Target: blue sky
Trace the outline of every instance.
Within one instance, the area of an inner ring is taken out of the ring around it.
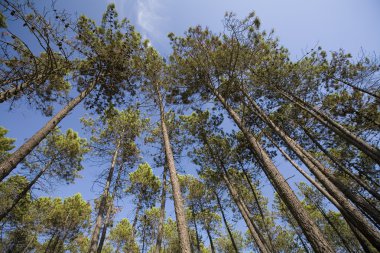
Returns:
[[[191,26],[198,25],[207,26],[212,30],[216,32],[223,30],[221,21],[226,11],[232,11],[242,18],[254,10],[261,20],[263,28],[267,30],[274,29],[275,35],[279,37],[280,43],[289,49],[293,58],[300,58],[303,53],[316,46],[320,46],[329,52],[342,48],[352,53],[354,57],[359,56],[362,51],[371,54],[380,52],[380,2],[376,0],[337,0],[333,1],[323,0],[291,0],[287,1],[263,0],[218,0],[194,0],[190,1],[170,0],[119,0],[113,1],[91,0],[59,0],[57,4],[59,8],[64,8],[70,13],[84,14],[99,21],[108,3],[115,2],[117,8],[121,17],[127,17],[142,35],[151,41],[152,45],[164,56],[170,55],[170,47],[167,35],[170,31],[180,35]],[[22,104],[18,104],[12,112],[8,110],[9,104],[0,104],[0,124],[9,130],[9,137],[17,138],[17,146],[21,145],[23,140],[33,135],[48,119]],[[83,179],[78,180],[75,185],[58,185],[50,195],[55,196],[68,196],[80,191],[86,200],[90,200],[94,198],[97,189],[91,187],[94,179],[99,172],[101,168],[90,163],[86,163],[86,168],[82,173]],[[68,128],[81,132],[79,120],[85,112],[79,105],[60,125],[64,131]],[[281,158],[275,163],[281,168],[286,178],[293,174]],[[125,209],[122,214],[131,217],[132,210]],[[50,3],[45,0],[38,3]],[[188,164],[182,164],[185,169]]]

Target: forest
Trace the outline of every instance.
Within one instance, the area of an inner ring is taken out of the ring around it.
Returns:
[[[380,71],[379,58],[373,55],[354,57],[343,49],[336,51],[326,51],[320,47],[312,48],[298,59],[294,58],[273,31],[263,29],[259,17],[253,12],[244,18],[238,18],[234,13],[226,12],[221,33],[202,25],[191,27],[181,35],[169,33],[171,53],[165,58],[126,18],[119,15],[114,4],[109,4],[99,23],[84,15],[76,16],[53,5],[40,8],[30,0],[1,0],[0,5],[0,102],[12,110],[21,104],[44,116],[37,131],[19,144],[5,127],[0,126],[0,252],[90,253],[113,252],[138,253],[241,253],[245,252],[278,253],[380,252]],[[94,199],[85,199],[81,193],[60,197],[48,195],[59,185],[76,185],[91,162],[100,168],[93,183]],[[74,110],[80,110],[81,128],[61,129],[61,125]]]

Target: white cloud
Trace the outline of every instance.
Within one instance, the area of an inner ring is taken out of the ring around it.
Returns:
[[[155,39],[159,38],[162,34],[160,27],[166,19],[160,14],[163,8],[162,1],[158,0],[137,0],[137,7],[136,5],[137,13],[137,23],[140,27],[143,30],[141,31],[145,37]]]

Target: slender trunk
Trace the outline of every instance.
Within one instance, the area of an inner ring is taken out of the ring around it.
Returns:
[[[101,253],[102,251],[106,236],[108,227],[111,219],[112,207],[112,205],[110,205],[107,210],[106,217],[104,221],[104,225],[103,226],[102,231],[99,242],[97,250],[97,253]]]
[[[111,202],[107,210],[106,217],[103,227],[101,236],[99,242],[97,253],[101,253],[105,240],[107,232],[111,219],[113,205],[112,203],[115,198],[117,190],[118,190],[120,179],[121,181],[121,174],[123,170],[123,166],[120,166],[115,182],[115,183],[112,195],[110,200]]]
[[[134,234],[135,236],[137,223],[138,222],[139,214],[142,208],[142,203],[140,202],[142,202],[141,198],[139,198],[136,208],[134,219],[132,225],[133,236]]]
[[[365,237],[358,229],[348,222],[348,225],[352,231],[354,235],[358,241],[360,245],[365,253],[378,253],[378,252]]]
[[[304,232],[309,241],[316,252],[330,253],[334,252],[332,248],[326,240],[320,230],[312,220],[294,193],[269,156],[265,150],[252,134],[249,129],[245,127],[237,113],[229,106],[225,100],[215,89],[210,86],[214,94],[222,104],[249,142],[251,150],[261,164],[264,171],[267,176],[273,184],[279,195],[291,212]]]
[[[14,97],[27,88],[30,84],[29,82],[25,82],[23,83],[0,93],[0,104],[4,102],[13,97]]]
[[[231,242],[236,253],[239,253],[239,251],[233,236],[232,231],[231,231],[227,221],[225,215],[220,199],[217,193],[215,191],[214,194],[216,197],[217,202],[220,212],[221,212],[223,221],[229,235]]]
[[[302,245],[302,246],[304,249],[306,253],[310,253],[309,249],[307,245],[302,237],[302,233],[300,233],[293,223],[290,218],[288,218],[288,222],[296,234]]]
[[[380,96],[374,93],[369,91],[356,86],[350,83],[339,78],[331,77],[329,77],[335,80],[336,81],[338,81],[350,87],[354,90],[359,91],[368,95],[372,96],[376,99],[379,104],[380,102]]]
[[[346,168],[329,153],[316,139],[304,126],[300,125],[304,132],[321,151],[335,164],[336,164],[339,169],[348,175],[356,182],[378,200],[380,201],[380,194],[365,183],[362,179],[355,175],[350,171]]]
[[[192,206],[192,215],[194,227],[195,227],[196,239],[197,252],[200,253],[201,249],[200,251],[200,240],[198,232],[198,229],[195,217],[195,214]]]
[[[165,153],[169,171],[170,179],[172,187],[174,203],[177,225],[182,253],[191,253],[191,247],[190,240],[184,207],[183,200],[181,194],[180,186],[175,166],[175,164],[169,136],[167,128],[165,121],[165,115],[163,103],[161,95],[157,85],[155,86],[157,98],[158,96],[157,102],[159,107],[160,113],[161,128],[164,145],[165,149]]]
[[[59,112],[49,121],[44,126],[13,153],[4,161],[0,165],[0,182],[7,176],[8,176],[15,167],[37,146],[60,122],[64,117],[66,117],[69,112],[74,109],[76,105],[77,105],[90,93],[95,86],[96,83],[94,82],[85,90],[79,94],[76,98],[72,100]]]
[[[259,230],[250,218],[248,209],[245,204],[242,200],[238,192],[228,177],[228,173],[227,169],[220,158],[215,155],[213,151],[208,142],[207,137],[204,133],[201,137],[203,142],[207,147],[211,155],[211,157],[215,165],[220,169],[222,176],[223,180],[225,183],[233,200],[237,206],[247,226],[254,241],[259,249],[261,253],[269,253],[270,251],[267,246],[266,242],[260,234]]]
[[[208,236],[210,244],[211,250],[212,253],[215,253],[215,249],[212,237],[210,231],[207,229],[206,228],[206,232]]]
[[[17,205],[26,195],[32,187],[45,172],[49,169],[52,164],[52,161],[50,161],[34,178],[16,197],[13,201],[12,205],[5,210],[4,211],[4,212],[0,214],[0,221],[2,221]]]
[[[164,228],[165,214],[166,194],[166,178],[167,170],[167,166],[165,163],[164,168],[162,182],[161,204],[160,211],[160,217],[159,221],[157,238],[156,242],[155,253],[160,253],[162,244],[162,240],[164,231],[163,228]]]
[[[282,90],[278,90],[280,93],[282,95],[297,106],[311,115],[321,123],[348,142],[356,147],[375,161],[380,165],[380,150],[374,147],[367,143],[359,137],[350,132],[350,131],[340,124],[332,119],[326,114],[319,110],[311,106],[306,102],[291,94]]]
[[[326,189],[342,207],[342,212],[344,212],[347,217],[349,217],[354,226],[361,230],[361,231],[369,240],[375,246],[380,248],[380,235],[354,205],[352,205],[346,197],[350,199],[368,213],[376,220],[376,219],[380,220],[380,212],[373,207],[361,197],[355,194],[338,180],[317,160],[308,152],[305,150],[276,125],[273,122],[251,98],[247,97],[254,110],[253,110],[264,122],[268,124],[275,133],[282,138],[285,143],[290,147],[322,184]],[[237,118],[237,114],[235,113]]]
[[[324,210],[320,206],[316,205],[317,209],[320,211],[322,215],[330,226],[331,226],[334,231],[339,238],[341,242],[342,242],[344,247],[347,251],[348,252],[352,253],[352,251],[349,246],[349,244],[345,238],[344,239],[339,230],[338,229],[328,216]]]
[[[55,238],[55,237],[58,232],[59,231],[54,231],[52,235],[49,240],[44,252],[46,253],[50,251],[48,251],[49,249],[51,244]]]
[[[245,222],[254,241],[261,253],[268,253],[270,252],[265,243],[260,236],[257,228],[253,223],[249,216],[249,214],[248,210],[245,205],[242,201],[237,191],[230,181],[226,173],[225,168],[220,168],[223,170],[222,175],[223,179],[226,184],[231,196],[238,208]]]
[[[272,233],[271,233],[267,223],[265,220],[264,212],[263,211],[257,195],[255,190],[252,184],[251,180],[248,175],[246,170],[243,167],[242,169],[243,173],[245,177],[245,178],[249,185],[252,193],[257,204],[262,221],[267,234],[270,247],[272,252],[276,251],[274,249],[273,242],[272,244],[273,237]]]
[[[299,166],[299,165],[296,164],[284,150],[280,148],[278,144],[271,138],[270,138],[268,134],[265,134],[266,136],[272,143],[281,153],[293,166],[295,168],[314,186],[335,206],[336,206],[343,216],[348,224],[349,224],[351,228],[356,227],[355,223],[352,223],[352,219],[350,213],[347,213],[346,209],[344,209],[340,203],[328,192]],[[360,238],[356,238],[359,240],[360,242]]]
[[[103,218],[104,215],[106,211],[109,193],[110,187],[112,180],[119,150],[121,143],[119,140],[118,142],[114,152],[111,163],[111,166],[106,180],[106,184],[104,188],[100,203],[97,217],[96,221],[91,238],[90,245],[88,253],[94,253],[97,251],[100,233],[100,229],[102,224]]]
[[[145,249],[145,243],[146,237],[145,239],[146,235],[146,230],[144,227],[143,231],[142,242],[142,248],[141,252],[144,253]],[[144,224],[146,222],[144,217]],[[145,227],[145,224],[144,225]]]

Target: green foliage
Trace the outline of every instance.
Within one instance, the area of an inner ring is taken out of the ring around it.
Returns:
[[[134,235],[132,226],[128,220],[124,218],[111,230],[110,234],[109,239],[116,250],[118,252],[132,253],[136,253],[140,252],[139,247],[136,242]]]
[[[7,134],[8,130],[0,126],[0,162],[4,160],[7,156],[8,155],[8,151],[12,150],[14,147],[13,143],[15,142],[15,139],[9,138],[4,136]]]

